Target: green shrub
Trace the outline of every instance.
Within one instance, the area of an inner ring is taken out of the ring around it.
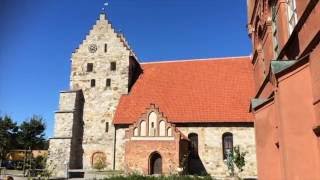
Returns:
[[[248,152],[241,152],[240,150],[240,146],[236,146],[232,149],[234,150],[227,153],[227,158],[225,162],[227,166],[231,176],[235,176],[235,170],[234,166],[236,166],[239,172],[242,172],[244,167],[246,163],[245,161],[245,157]]]
[[[100,171],[106,167],[106,163],[105,159],[101,158],[100,158],[94,163],[93,168],[98,170],[99,171]]]

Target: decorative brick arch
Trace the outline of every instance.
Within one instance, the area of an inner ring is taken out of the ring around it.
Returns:
[[[107,158],[104,152],[98,151],[97,151],[93,153],[91,157],[91,166],[93,167],[96,162],[100,160],[104,162],[105,164],[107,159]]]
[[[150,104],[133,124],[129,125],[129,129],[125,132],[127,140],[125,143],[125,151],[124,155],[125,161],[125,165],[128,167],[127,172],[140,172],[144,174],[166,174],[171,173],[176,170],[179,166],[180,160],[182,156],[188,154],[188,143],[184,145],[183,150],[180,155],[180,141],[183,139],[188,139],[174,126],[176,125],[170,123],[164,113],[159,110],[161,109],[154,104]],[[150,134],[147,129],[146,136],[141,136],[139,133],[141,128],[140,125],[144,120],[149,128],[149,117],[152,112],[153,120],[152,122],[157,123],[154,127],[155,132]],[[160,134],[160,129],[163,131]]]
[[[150,104],[150,108],[146,108],[146,110],[134,124],[131,125],[130,128],[129,136],[133,137],[134,136],[142,136],[141,133],[141,122],[145,122],[146,124],[146,136],[151,136],[160,137],[160,127],[164,128],[164,135],[162,132],[161,136],[163,137],[167,136],[174,136],[175,127],[174,124],[169,123],[166,117],[162,111],[161,113],[158,106],[157,108],[155,104]],[[155,114],[157,119],[152,121],[155,132],[150,133],[150,129],[151,125],[150,118],[149,120],[150,115],[154,116]],[[137,134],[138,133],[135,134],[134,132],[136,128],[139,133]],[[169,135],[168,134],[168,128],[170,131]],[[163,125],[164,122],[164,127]]]

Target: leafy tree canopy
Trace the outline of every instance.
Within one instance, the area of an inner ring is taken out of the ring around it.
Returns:
[[[17,124],[12,121],[12,119],[8,116],[1,117],[0,115],[0,158],[1,160],[5,158],[9,150],[14,148],[15,142],[15,136],[18,129]]]
[[[45,137],[45,133],[44,132],[46,128],[46,126],[42,117],[34,115],[34,116],[30,118],[31,119],[25,121],[19,126],[19,130],[17,133],[17,141],[20,146],[25,149],[41,149],[45,148],[47,142],[46,141],[44,137]]]

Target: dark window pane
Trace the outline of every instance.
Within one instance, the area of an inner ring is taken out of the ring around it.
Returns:
[[[189,146],[190,152],[190,157],[194,159],[199,158],[198,153],[198,135],[196,133],[192,133],[188,135],[188,137],[190,141],[190,148]]]
[[[116,62],[111,62],[110,67],[111,71],[115,71],[116,69]]]
[[[110,87],[111,85],[111,79],[107,79],[106,82],[106,87]]]
[[[108,132],[109,128],[109,124],[110,123],[106,122],[106,127],[105,132]]]
[[[95,87],[95,80],[93,79],[90,81],[91,87]]]
[[[224,133],[222,136],[222,138],[223,144],[222,142],[223,148],[223,159],[226,159],[229,151],[231,154],[233,150],[233,137],[232,133],[226,132],[228,133]]]
[[[107,52],[107,44],[105,44],[104,47],[104,52]]]
[[[92,72],[93,70],[93,63],[88,63],[87,66],[87,72]]]

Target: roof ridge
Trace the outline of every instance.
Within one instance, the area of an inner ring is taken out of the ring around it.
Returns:
[[[247,57],[250,58],[251,56],[252,55],[248,55],[246,56],[242,56],[220,57],[204,58],[188,59],[180,59],[172,60],[168,60],[160,61],[162,60],[156,61],[146,62],[142,62],[139,64],[151,64],[164,63],[168,63],[183,62],[198,61],[202,61],[217,60],[234,59],[238,59]]]

